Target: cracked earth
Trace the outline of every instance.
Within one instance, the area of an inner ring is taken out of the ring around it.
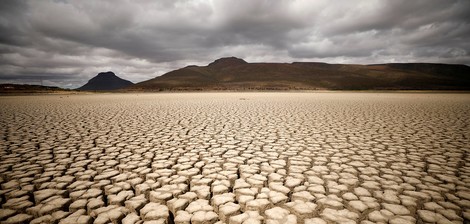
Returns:
[[[49,96],[0,96],[0,223],[125,223],[191,223],[195,224],[288,223],[320,224],[325,223],[468,223],[470,219],[470,163],[469,150],[470,126],[470,94],[375,93],[165,93],[161,94],[105,94]]]

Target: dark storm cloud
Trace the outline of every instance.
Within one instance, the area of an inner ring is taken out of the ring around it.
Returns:
[[[382,0],[356,1],[260,0],[216,1],[202,0],[158,1],[144,0],[130,1],[120,0],[106,1],[52,0],[48,1],[4,0],[0,7],[0,81],[18,82],[37,79],[45,79],[52,85],[76,87],[101,71],[113,70],[120,76],[135,82],[149,79],[173,69],[190,64],[204,65],[220,57],[233,55],[251,61],[320,61],[336,63],[364,63],[409,62],[415,61],[470,64],[470,43],[470,1],[428,0]]]

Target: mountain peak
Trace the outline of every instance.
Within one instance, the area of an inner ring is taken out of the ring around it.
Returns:
[[[227,57],[218,59],[208,65],[208,67],[214,68],[218,68],[216,69],[227,67],[240,65],[247,64],[247,62],[242,59],[238,58],[231,56],[233,57]]]
[[[96,76],[95,77],[95,78],[100,77],[118,77],[111,71],[107,71],[109,72],[101,72]]]
[[[131,85],[133,85],[133,83],[127,80],[125,80],[115,75],[112,71],[107,71],[109,72],[101,72],[97,75],[91,79],[83,86],[77,89],[82,90],[94,90],[92,91],[99,90],[114,90],[127,87]]]

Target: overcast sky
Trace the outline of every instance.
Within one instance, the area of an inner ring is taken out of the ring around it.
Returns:
[[[0,7],[0,83],[22,83],[39,84],[42,78],[44,84],[70,88],[75,88],[85,84],[88,79],[103,71],[113,71],[119,76],[134,82],[140,82],[190,64],[205,65],[220,57],[234,56],[242,58],[249,62],[273,62],[318,61],[330,63],[357,63],[362,64],[396,62],[426,62],[470,64],[470,0],[366,0],[362,1],[340,0],[211,0],[111,0],[107,1],[75,0],[2,0]]]

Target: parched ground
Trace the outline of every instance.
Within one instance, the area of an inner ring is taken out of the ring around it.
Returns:
[[[313,93],[189,93],[69,95],[0,97],[0,223],[199,223],[310,223],[469,223],[470,216],[470,94],[378,93]]]

